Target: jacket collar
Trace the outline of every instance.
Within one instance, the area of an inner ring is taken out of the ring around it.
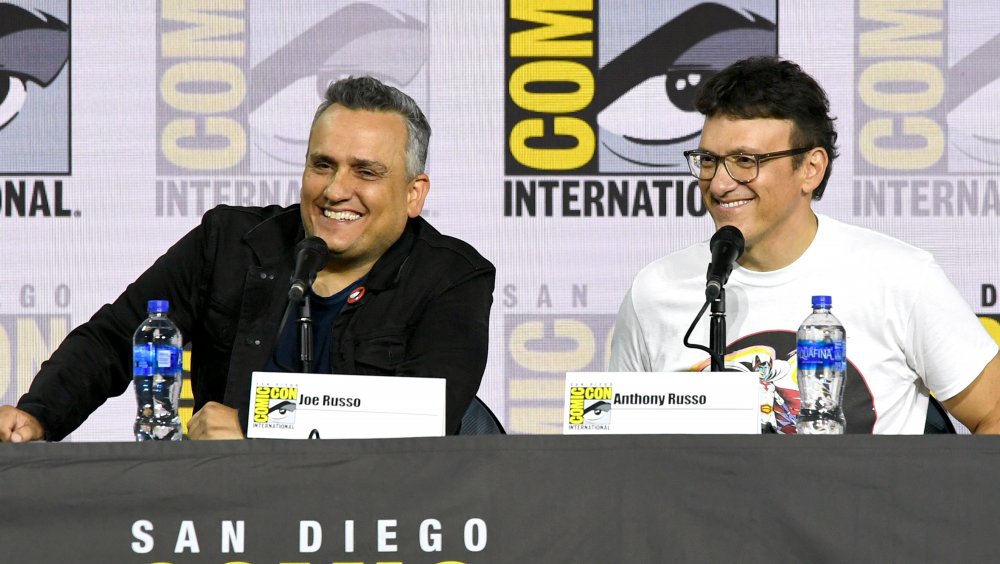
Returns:
[[[428,225],[423,218],[418,217],[408,220],[403,232],[399,239],[379,258],[368,275],[365,285],[369,290],[381,290],[395,286],[398,281],[416,240],[423,229]]]
[[[286,266],[290,269],[294,263],[294,255],[289,265],[289,256],[293,255],[296,246],[305,236],[304,230],[298,205],[293,205],[273,216],[266,218],[248,231],[244,236],[244,240],[256,256],[261,267]]]

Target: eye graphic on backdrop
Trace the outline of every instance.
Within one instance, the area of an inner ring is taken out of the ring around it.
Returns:
[[[746,15],[719,4],[707,3],[693,7],[667,22],[619,54],[599,70],[595,104],[599,112],[597,119],[600,128],[601,172],[683,172],[685,168],[681,151],[699,136],[704,119],[694,108],[694,98],[702,84],[724,67],[740,59],[755,55],[774,55],[777,51],[776,25],[751,11]]]
[[[0,4],[0,129],[11,123],[30,101],[28,82],[34,82],[44,89],[59,75],[69,58],[69,46],[68,25],[56,18],[43,12],[38,15],[12,4]]]
[[[370,4],[352,4],[328,16],[276,51],[253,68],[251,73],[253,89],[250,95],[249,117],[251,142],[260,151],[278,161],[298,168],[303,165],[308,141],[308,126],[328,84],[332,81],[349,76],[371,75],[390,85],[401,89],[411,82],[428,59],[427,25],[407,15],[390,12]]]
[[[18,114],[27,98],[26,86],[23,81],[13,76],[0,76],[0,129],[13,120]]]
[[[1000,35],[996,35],[952,66],[948,71],[946,94],[944,105],[948,112],[948,140],[954,149],[975,163],[995,166],[1000,164],[997,148],[1000,144],[1000,114],[982,110],[994,107],[996,99],[1000,99],[1000,82],[995,62],[1000,53]],[[971,171],[979,170],[978,166],[971,164],[961,167]]]

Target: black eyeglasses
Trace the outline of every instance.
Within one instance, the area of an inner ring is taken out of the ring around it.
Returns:
[[[746,184],[756,179],[759,173],[760,163],[773,159],[784,157],[799,155],[811,150],[813,147],[803,147],[788,150],[761,154],[736,153],[728,155],[716,155],[710,152],[698,150],[691,150],[683,152],[692,175],[703,181],[711,181],[717,173],[719,159],[721,159],[727,172],[733,180],[741,184]]]

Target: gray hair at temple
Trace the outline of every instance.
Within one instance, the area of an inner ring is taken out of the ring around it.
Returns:
[[[425,171],[431,128],[425,116],[415,101],[405,93],[370,76],[345,78],[331,83],[326,90],[323,102],[319,105],[313,120],[313,125],[321,114],[333,104],[337,104],[353,110],[359,110],[398,113],[404,118],[408,132],[408,140],[406,148],[406,171],[408,180]]]

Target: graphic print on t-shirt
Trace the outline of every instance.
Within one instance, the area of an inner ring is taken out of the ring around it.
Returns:
[[[757,373],[760,381],[761,417],[762,430],[769,426],[778,433],[793,434],[800,406],[800,398],[797,383],[796,336],[794,332],[783,330],[761,332],[743,337],[729,344],[726,348],[725,366],[727,370]],[[847,421],[847,432],[871,434],[876,417],[872,395],[863,377],[848,357],[847,381],[845,385],[843,410]],[[710,369],[710,359],[706,359],[691,368],[696,371],[706,371]]]

